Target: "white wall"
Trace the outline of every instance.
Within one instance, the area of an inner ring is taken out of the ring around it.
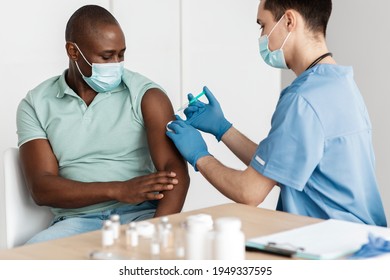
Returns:
[[[271,115],[280,91],[280,72],[271,69],[263,63],[258,53],[257,41],[259,32],[256,22],[258,0],[103,0],[99,1],[69,0],[54,1],[50,0],[10,0],[2,2],[0,20],[2,44],[0,46],[2,57],[0,72],[3,100],[0,104],[0,154],[8,147],[17,145],[15,114],[18,103],[26,95],[27,91],[49,77],[60,74],[69,66],[65,50],[64,32],[66,23],[72,13],[81,6],[88,3],[99,4],[111,10],[119,21],[125,33],[127,45],[126,60],[126,67],[144,74],[165,88],[175,107],[185,101],[187,92],[199,93],[204,85],[209,86],[220,101],[227,117],[237,127],[257,142],[267,135],[269,127]],[[184,211],[229,201],[216,191],[198,174],[190,167],[192,180]],[[207,137],[208,144],[211,152],[229,166],[239,168],[244,168],[226,149],[222,144],[217,144],[213,138]],[[277,191],[261,207],[274,208]],[[3,164],[0,160],[0,184],[3,184]],[[4,221],[0,221],[0,234],[4,233]],[[3,203],[4,194],[0,192],[0,204]]]
[[[388,38],[390,31],[390,24],[387,19],[390,8],[390,2],[378,0],[371,1],[355,0],[333,0],[333,11],[328,28],[327,39],[330,50],[339,64],[353,66],[355,79],[365,100],[371,119],[373,127],[373,142],[376,155],[377,177],[388,221],[390,223],[390,169],[388,161],[390,157],[390,136],[389,131],[390,109],[390,91],[389,84],[390,72],[389,68],[390,58],[390,42]],[[283,72],[282,77],[282,86],[289,84],[293,77],[291,73]]]
[[[180,20],[181,16],[180,11],[180,0],[113,0],[111,3],[112,12],[120,23],[125,35],[127,48],[125,56],[125,64],[127,68],[140,73],[148,77],[161,85],[166,91],[172,102],[175,107],[180,106],[181,102],[181,47]]]

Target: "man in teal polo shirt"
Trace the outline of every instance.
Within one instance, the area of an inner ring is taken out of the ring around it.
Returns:
[[[66,49],[69,60],[69,68],[61,75],[47,80],[29,92],[19,105],[17,113],[17,129],[21,160],[27,184],[33,198],[38,205],[50,206],[55,216],[51,226],[31,239],[28,243],[33,243],[100,229],[103,221],[113,214],[120,214],[122,223],[180,212],[189,186],[189,178],[186,163],[180,155],[173,144],[165,135],[165,124],[173,119],[173,111],[171,103],[162,88],[142,75],[124,69],[123,64],[126,47],[124,35],[116,19],[104,8],[94,5],[87,5],[77,10],[69,19],[66,29]]]

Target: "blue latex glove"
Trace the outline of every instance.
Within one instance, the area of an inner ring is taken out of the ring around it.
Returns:
[[[209,155],[211,154],[208,151],[207,146],[199,131],[193,127],[187,124],[178,116],[176,116],[177,120],[172,122],[167,125],[168,130],[166,134],[174,143],[177,148],[184,158],[194,167],[195,171],[198,171],[196,164],[199,158]]]
[[[350,259],[361,259],[373,257],[381,255],[381,254],[390,253],[390,241],[386,240],[381,237],[377,237],[370,233],[369,234],[368,239],[369,239],[368,243],[364,244],[357,252],[350,257]]]
[[[190,104],[184,111],[187,119],[186,123],[202,131],[213,134],[217,138],[218,142],[226,132],[232,125],[224,116],[223,112],[219,103],[210,90],[206,87],[204,87],[203,90],[204,91],[209,103],[207,104],[200,101],[196,101]],[[194,98],[192,94],[188,94],[188,100],[190,101]]]

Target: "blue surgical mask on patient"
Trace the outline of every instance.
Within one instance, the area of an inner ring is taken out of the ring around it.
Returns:
[[[86,77],[81,71],[77,62],[75,61],[77,67],[84,80],[94,91],[99,92],[105,92],[110,91],[116,88],[120,84],[122,80],[122,76],[124,69],[124,62],[110,63],[90,63],[85,57],[79,48],[76,43],[74,43],[77,48],[85,61],[91,66],[92,70],[92,74],[90,77]]]
[[[269,46],[269,37],[272,33],[281,20],[282,20],[284,16],[284,14],[278,22],[277,22],[268,35],[264,35],[259,38],[259,44],[260,54],[266,63],[271,66],[277,68],[284,69],[288,69],[288,67],[285,60],[283,49],[284,46],[291,33],[292,32],[289,32],[280,49],[274,50],[275,51],[270,51]]]

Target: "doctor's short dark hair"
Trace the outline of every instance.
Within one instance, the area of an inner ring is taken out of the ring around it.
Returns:
[[[307,27],[314,32],[321,32],[325,37],[328,22],[331,14],[332,8],[332,0],[261,0],[266,2],[264,2],[264,9],[270,11],[274,17],[277,22],[284,14],[286,10],[291,9],[295,10],[300,13],[306,22]]]

